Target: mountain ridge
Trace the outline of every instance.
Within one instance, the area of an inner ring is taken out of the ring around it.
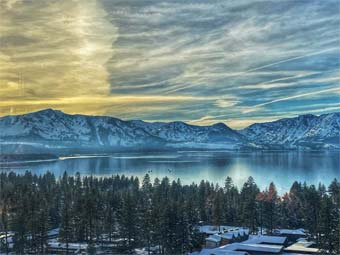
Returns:
[[[142,120],[122,120],[118,118],[106,116],[96,116],[77,114],[67,114],[61,111],[50,108],[20,115],[8,115],[0,118],[0,153],[21,152],[67,150],[71,152],[80,150],[93,151],[139,150],[146,149],[150,150],[177,149],[222,149],[231,150],[254,149],[340,149],[340,112],[318,115],[307,114],[291,118],[285,118],[270,122],[260,123],[255,123],[241,130],[234,130],[224,123],[217,123],[207,126],[198,126],[179,121],[169,122],[146,122]]]
[[[335,113],[322,114],[318,116],[312,114],[300,115],[297,117],[280,119],[271,122],[259,123],[255,123],[243,129],[239,130],[240,133],[247,137],[249,141],[266,146],[274,144],[290,148],[295,148],[307,146],[312,147],[319,148],[327,146],[340,148],[340,112],[333,112]]]
[[[57,110],[48,109],[21,115],[11,115],[0,118],[0,142],[2,146],[2,151],[10,152],[10,150],[21,151],[30,151],[41,148],[50,150],[57,149],[70,149],[99,150],[108,151],[112,150],[145,149],[164,149],[179,148],[236,149],[244,144],[245,139],[242,135],[223,124],[208,126],[195,126],[183,122],[153,123],[131,120],[133,121],[125,121],[117,118],[105,116],[92,116],[76,114],[74,115],[66,114]]]

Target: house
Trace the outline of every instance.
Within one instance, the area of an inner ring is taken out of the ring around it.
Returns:
[[[247,240],[249,235],[249,229],[247,228],[233,228],[235,229],[231,229],[221,234],[221,239],[222,237],[221,244],[222,245],[224,245],[229,244],[235,242],[241,242]]]
[[[260,235],[250,235],[248,240],[247,240],[242,243],[253,244],[262,244],[275,245],[286,246],[287,244],[287,237],[276,236]]]
[[[287,237],[288,241],[290,244],[295,242],[300,238],[306,238],[307,236],[305,230],[300,228],[301,229],[276,229],[273,231],[273,235],[280,236],[282,236]]]
[[[221,249],[218,248],[213,250],[209,249],[204,249],[198,254],[201,255],[249,255],[249,253],[240,251],[236,251]]]
[[[230,229],[234,229],[236,227],[229,226],[225,226],[223,225],[219,226],[207,225],[203,225],[198,227],[198,231],[203,234],[207,237],[211,235],[216,234],[230,230]]]
[[[245,244],[239,243],[241,244],[238,244],[235,250],[238,251],[245,251],[249,253],[251,255],[263,255],[280,254],[283,250],[284,247],[279,245],[258,244]]]
[[[220,255],[231,254],[235,253],[235,255],[241,254],[258,255],[267,255],[280,254],[283,250],[284,247],[279,245],[254,244],[234,243],[232,244],[231,244],[212,249],[205,249],[200,252],[199,255]]]
[[[68,245],[65,243],[54,241],[49,241],[48,244],[48,253],[51,254],[65,254],[66,252],[69,254],[78,254],[82,252],[86,252],[87,248],[88,248],[88,244],[82,243],[68,243]]]
[[[281,254],[284,249],[284,245],[287,239],[286,237],[272,236],[260,236],[250,235],[248,240],[241,242],[236,242],[218,247],[214,249],[211,245],[209,249],[203,249],[199,255],[221,255],[228,254],[231,252],[243,252],[243,254],[256,255],[264,255]],[[220,240],[221,235],[215,235],[210,238],[211,241],[215,240],[215,244],[222,241]],[[230,232],[235,236],[235,232]]]
[[[222,231],[224,232],[218,232],[208,236],[205,240],[206,240],[205,248],[214,248],[236,242],[241,242],[247,240],[249,235],[249,229],[247,228],[233,228],[224,226],[224,228],[219,228],[224,230]]]
[[[216,248],[220,246],[221,240],[221,235],[217,234],[214,234],[205,239],[206,240],[205,247],[209,249]]]
[[[300,239],[295,243],[289,246],[284,249],[285,253],[290,254],[295,253],[304,254],[308,254],[312,255],[321,253],[319,249],[314,246],[316,246],[314,242],[308,241],[305,239]]]
[[[286,237],[271,236],[257,235],[250,235],[248,240],[245,241],[239,244],[242,245],[236,250],[243,250],[248,252],[249,254],[253,255],[259,254],[263,255],[268,254],[279,254],[282,252],[287,241]]]
[[[60,232],[60,229],[58,228],[54,228],[56,229],[52,229],[47,232],[47,235],[48,239],[53,239],[58,237]]]
[[[11,250],[12,249],[13,249],[14,242],[13,238],[14,236],[14,232],[8,232],[7,234],[5,233],[0,232],[0,247],[2,247],[5,251],[5,247],[7,244],[7,249]]]
[[[244,228],[229,228],[224,230],[224,232],[219,232],[209,236],[206,240],[206,248],[201,251],[197,255],[271,255],[278,255],[317,255],[321,253],[314,242],[309,241],[305,238],[298,238],[292,245],[290,240],[294,240],[297,236],[306,236],[306,232],[302,229],[291,230],[285,229],[276,230],[276,235],[249,235],[249,230]]]
[[[227,233],[222,233],[221,236],[221,240],[220,245],[225,245],[230,244],[238,240],[239,237],[237,233],[233,232],[225,232]]]

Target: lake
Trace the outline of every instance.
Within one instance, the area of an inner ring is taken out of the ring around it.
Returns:
[[[284,152],[258,152],[248,153],[244,152],[206,151],[176,151],[178,152],[146,153],[120,153],[108,155],[81,156],[65,157],[49,161],[43,161],[7,162],[0,164],[0,171],[14,171],[18,173],[24,173],[24,171],[29,170],[37,174],[41,174],[47,171],[53,172],[56,176],[60,176],[66,170],[70,175],[79,172],[83,175],[90,175],[103,176],[119,174],[123,174],[128,176],[133,175],[141,178],[148,172],[152,178],[156,177],[160,178],[167,176],[171,179],[181,178],[182,183],[189,184],[193,182],[199,183],[202,179],[223,185],[225,179],[228,175],[233,179],[235,184],[240,187],[251,175],[262,190],[267,187],[272,180],[275,183],[279,192],[282,193],[289,190],[290,186],[295,180],[309,184],[317,184],[321,182],[328,186],[334,178],[340,179],[340,152],[300,152],[296,151]]]

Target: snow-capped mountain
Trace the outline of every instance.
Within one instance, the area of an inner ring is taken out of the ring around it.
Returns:
[[[325,114],[320,116],[304,115],[294,118],[288,118],[266,123],[254,124],[242,130],[236,131],[221,122],[210,126],[200,126],[190,125],[183,122],[172,122],[166,123],[158,122],[150,123],[139,120],[125,121],[116,118],[101,116],[71,115],[56,110],[49,109],[22,115],[0,117],[0,153],[27,152],[60,152],[64,153],[75,152],[105,152],[121,150],[130,150],[149,149],[164,150],[173,148],[182,149],[238,149],[245,148],[274,149],[296,148],[311,149],[340,148],[340,113]]]
[[[340,148],[340,113],[333,113],[329,114],[325,114],[318,116],[309,114],[307,115],[303,115],[293,118],[286,118],[271,122],[253,124],[239,132],[248,138],[248,140],[265,148],[281,147],[284,148],[328,148],[326,147]]]
[[[246,139],[236,131],[230,128],[223,123],[219,123],[209,126],[196,126],[187,124],[183,122],[178,122],[162,123],[158,122],[154,123],[149,123],[141,121],[131,121],[136,128],[142,129],[148,133],[167,141],[171,143],[189,143],[189,142],[201,144],[209,144],[209,143],[217,145],[220,144],[233,144],[238,143]]]
[[[0,118],[0,142],[3,151],[9,150],[30,151],[41,148],[48,149],[71,149],[104,150],[102,151],[121,149],[138,149],[143,148],[150,149],[155,148],[159,149],[176,148],[214,148],[234,149],[239,147],[247,141],[242,135],[221,123],[210,126],[193,126],[182,122],[160,123],[149,123],[141,121],[125,121],[112,117],[77,115],[70,115],[56,110],[48,109],[32,113],[22,115],[8,116]]]

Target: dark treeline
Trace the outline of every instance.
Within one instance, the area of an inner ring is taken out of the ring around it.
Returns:
[[[240,190],[233,184],[232,179],[228,177],[223,188],[203,180],[200,184],[182,185],[180,180],[170,182],[167,177],[151,181],[147,174],[141,181],[134,177],[129,178],[124,176],[100,177],[87,176],[82,177],[78,174],[69,177],[66,173],[60,178],[56,178],[51,172],[38,177],[28,172],[23,175],[12,173],[0,173],[0,232],[6,233],[14,231],[14,249],[19,255],[29,251],[42,254],[46,252],[47,230],[60,227],[60,238],[64,243],[77,242],[86,242],[90,244],[100,244],[101,242],[121,238],[126,241],[121,251],[127,253],[137,247],[149,247],[159,245],[161,254],[181,254],[199,247],[203,240],[194,227],[201,223],[220,225],[248,226],[254,233],[263,227],[270,231],[276,228],[307,228],[321,247],[335,254],[339,251],[339,223],[340,183],[335,179],[328,188],[321,184],[317,187],[294,182],[289,192],[279,197],[272,182],[265,191],[260,191],[251,176]],[[2,244],[1,251],[6,252],[6,244]]]

